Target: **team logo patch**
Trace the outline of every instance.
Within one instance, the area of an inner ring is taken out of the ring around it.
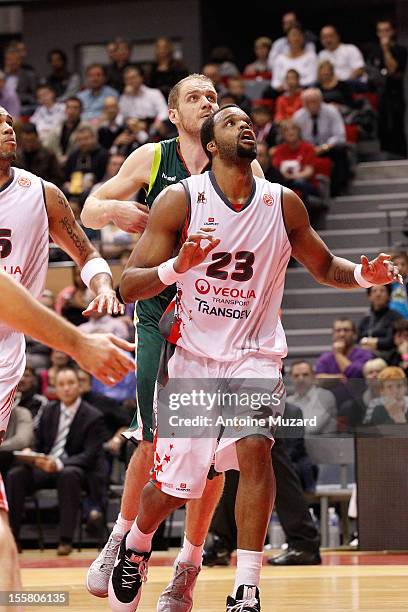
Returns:
[[[22,187],[26,187],[27,188],[31,186],[31,180],[23,176],[18,179],[18,185]]]
[[[206,199],[205,192],[198,192],[197,198],[197,202],[199,205],[199,203],[203,204],[206,203],[207,200]]]
[[[209,292],[211,287],[207,280],[203,279],[198,279],[195,283],[196,290],[197,290],[199,294],[203,295],[208,293]]]
[[[273,206],[275,202],[275,200],[274,196],[268,194],[264,194],[263,197],[263,202],[268,206]]]

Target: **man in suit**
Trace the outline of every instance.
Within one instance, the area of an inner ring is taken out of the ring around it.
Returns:
[[[10,522],[12,530],[17,541],[19,536],[25,496],[40,488],[57,488],[60,513],[60,543],[57,551],[57,555],[68,555],[72,550],[72,544],[80,502],[81,490],[85,487],[87,473],[96,469],[101,457],[104,430],[103,417],[99,411],[82,400],[78,375],[74,369],[66,367],[59,371],[56,378],[56,390],[58,401],[52,402],[45,408],[36,431],[34,450],[45,454],[45,457],[36,457],[30,466],[25,465],[14,468],[9,472],[6,485],[10,509]]]

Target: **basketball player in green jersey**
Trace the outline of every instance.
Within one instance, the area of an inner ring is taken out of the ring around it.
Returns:
[[[207,169],[208,159],[200,144],[200,129],[205,119],[218,108],[216,91],[211,81],[203,75],[193,74],[178,82],[169,94],[169,119],[178,128],[179,138],[144,145],[129,156],[116,176],[110,179],[87,199],[82,214],[82,220],[85,226],[99,229],[112,222],[123,230],[134,233],[142,233],[147,222],[148,210],[156,197],[163,189],[193,174],[198,174]],[[174,295],[176,289],[172,286],[156,297],[138,302],[135,314],[137,353],[137,412],[127,435],[139,443],[127,470],[120,514],[105,547],[89,569],[86,586],[90,592],[99,597],[107,596],[109,578],[120,542],[123,536],[131,527],[138,512],[140,494],[149,477],[153,462],[153,393],[163,340],[158,328],[160,318]],[[202,549],[212,516],[221,494],[223,486],[223,476],[207,481],[207,486],[201,500],[195,500],[187,504],[186,531],[183,547],[176,562],[175,576],[159,602],[165,610],[190,611],[192,606],[191,595],[201,564]],[[141,189],[145,187],[147,207],[126,200]],[[179,599],[172,601],[172,590],[179,583],[186,585],[182,608]],[[262,171],[258,163],[254,162],[254,174],[263,177]]]

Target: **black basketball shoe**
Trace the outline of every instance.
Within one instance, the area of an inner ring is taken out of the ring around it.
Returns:
[[[111,576],[109,582],[108,592],[110,605],[112,610],[124,612],[134,612],[138,605],[141,595],[141,589],[142,585],[147,579],[148,563],[151,553],[142,552],[138,552],[131,549],[126,549],[126,534],[122,539]]]
[[[260,603],[260,597],[259,590],[256,586],[246,585],[241,585],[237,590],[236,597],[234,598],[228,595],[226,612],[260,612],[261,608]]]

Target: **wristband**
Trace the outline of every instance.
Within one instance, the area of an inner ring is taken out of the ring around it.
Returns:
[[[108,264],[103,258],[99,257],[90,260],[84,265],[81,271],[81,277],[86,286],[90,289],[90,283],[93,277],[98,274],[102,273],[106,273],[112,277],[112,274]]]
[[[364,279],[361,272],[362,268],[362,264],[359,264],[355,266],[354,271],[354,277],[359,286],[363,288],[369,288],[373,286],[373,284],[369,282]]]
[[[157,270],[158,276],[161,282],[165,285],[171,285],[175,283],[183,274],[177,273],[174,269],[174,263],[177,258],[175,257],[159,265]]]

